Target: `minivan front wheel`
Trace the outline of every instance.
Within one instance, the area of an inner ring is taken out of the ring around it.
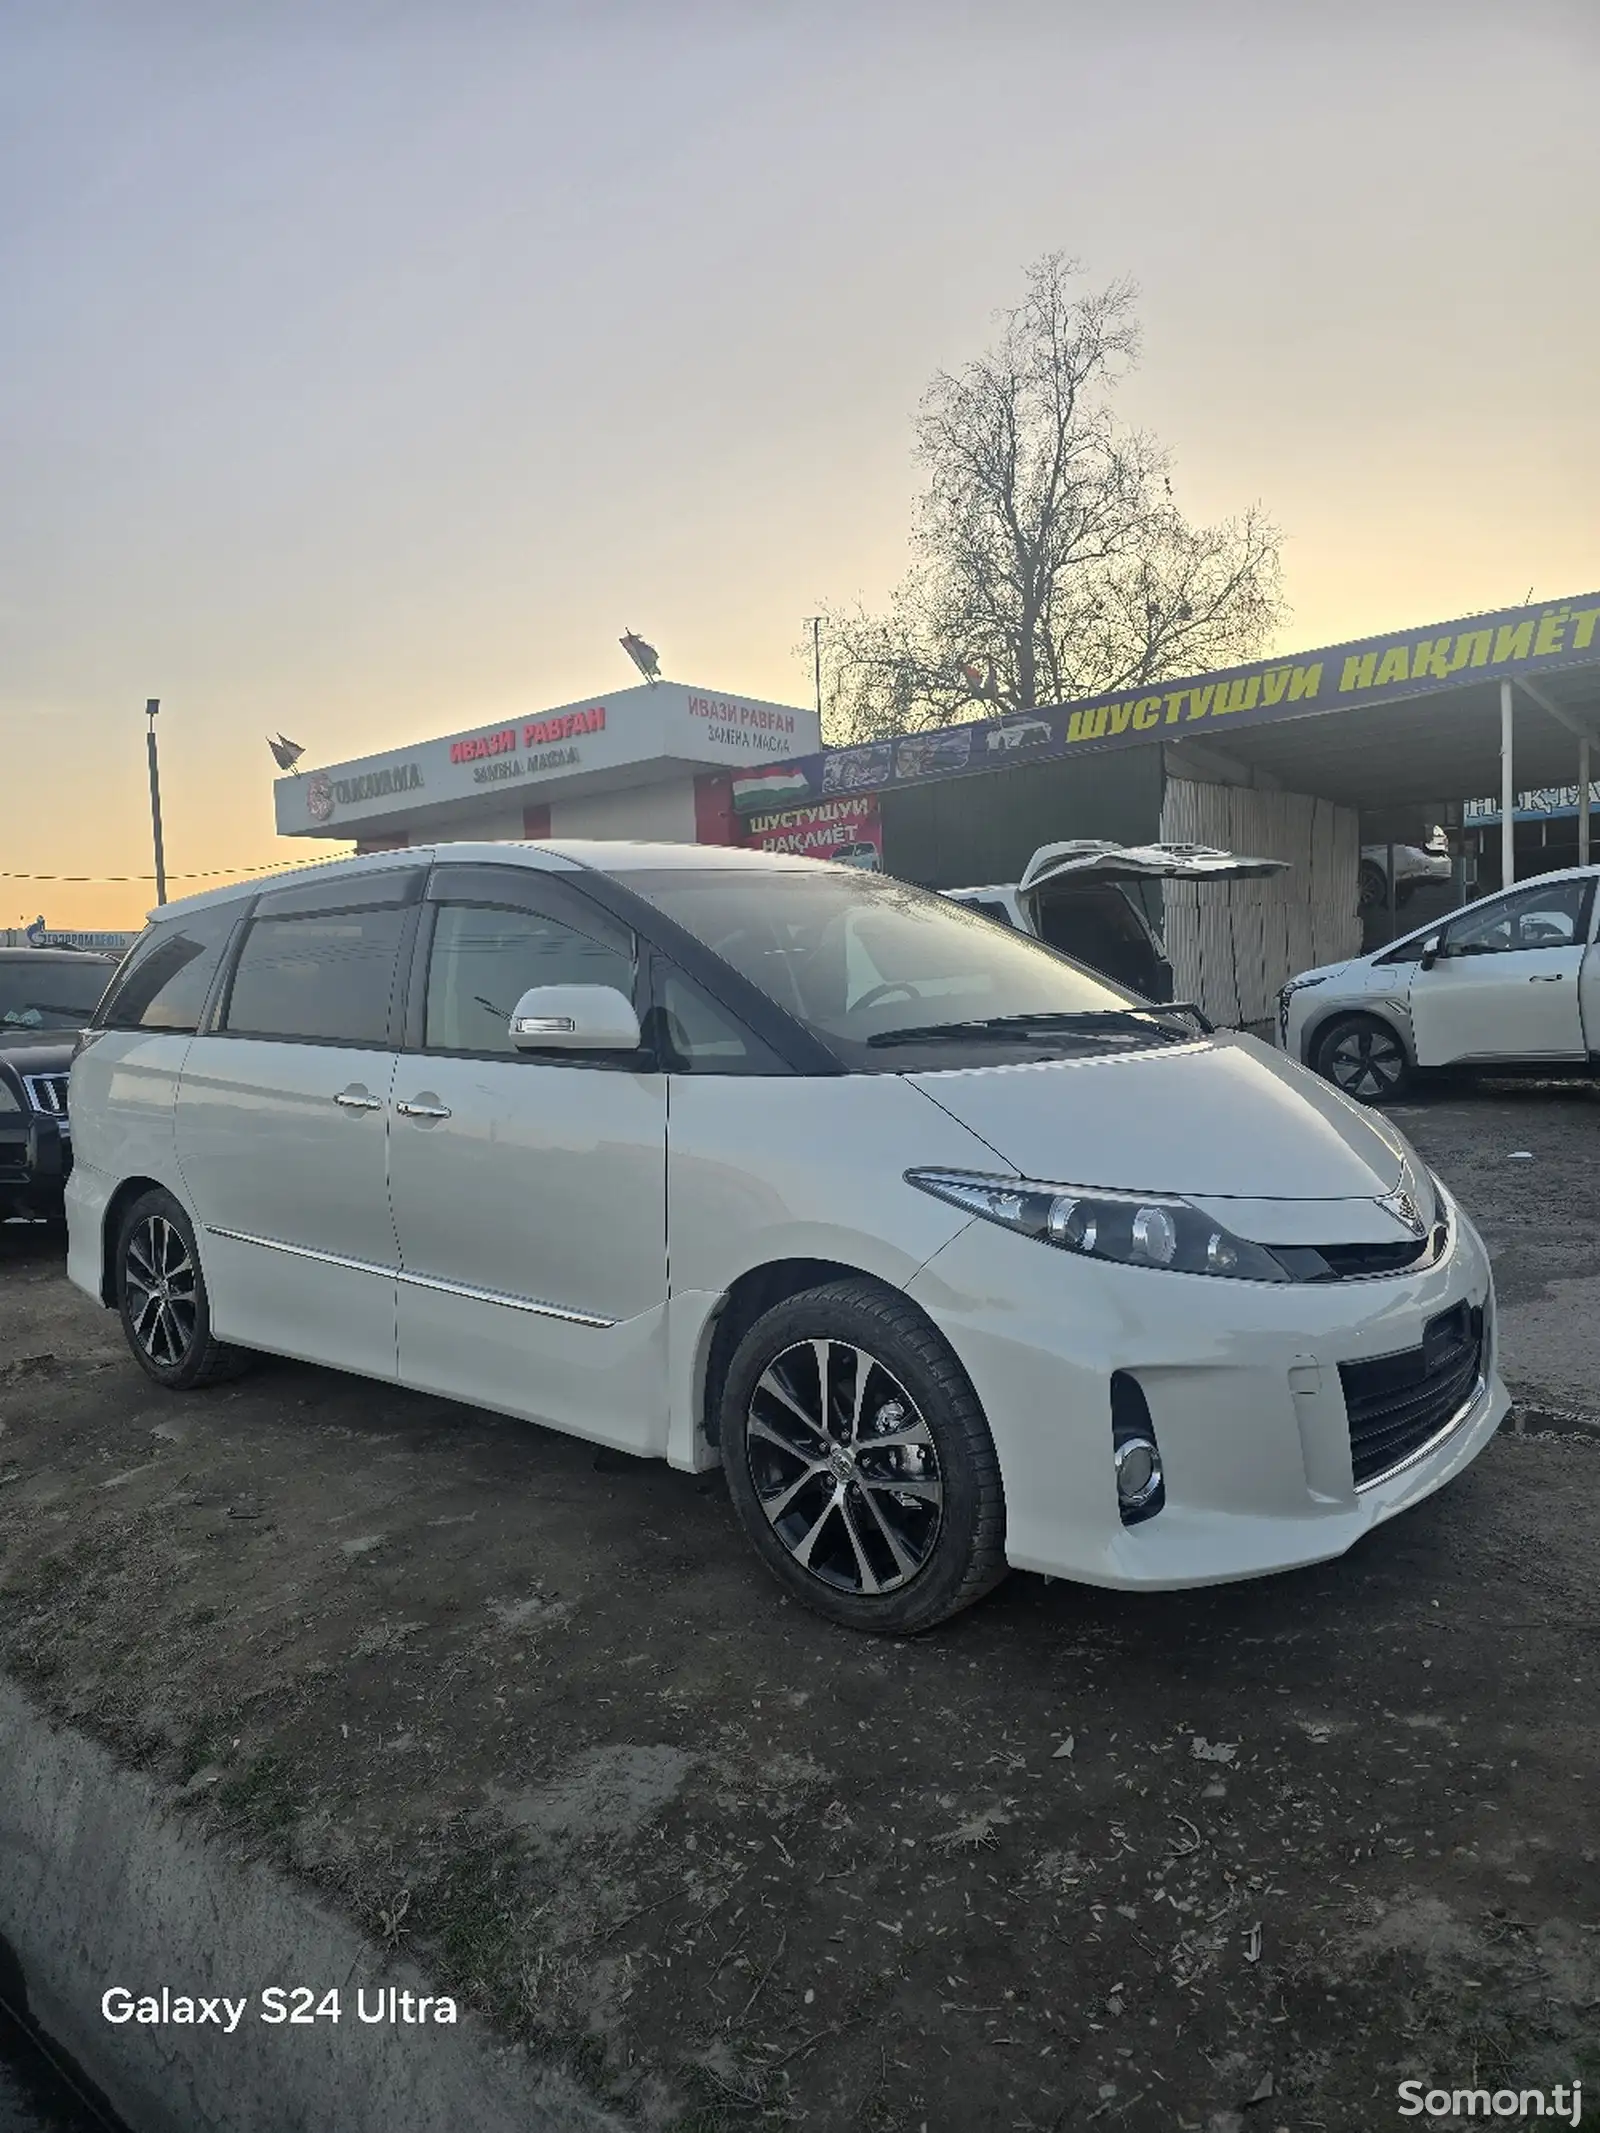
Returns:
[[[976,1395],[949,1348],[909,1303],[867,1281],[845,1281],[804,1293],[769,1310],[746,1332],[732,1358],[721,1398],[721,1445],[730,1494],[747,1536],[778,1582],[805,1605],[845,1627],[901,1636],[928,1629],[981,1597],[1005,1576],[1003,1496],[997,1456]]]
[[[142,1196],[126,1212],[119,1235],[116,1258],[117,1296],[125,1336],[136,1360],[151,1378],[168,1389],[189,1390],[237,1374],[250,1361],[246,1352],[213,1339],[209,1301],[192,1223],[175,1198],[159,1188]]]

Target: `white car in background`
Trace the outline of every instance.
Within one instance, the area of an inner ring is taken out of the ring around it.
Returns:
[[[1048,744],[1054,739],[1053,729],[1047,721],[1025,717],[1006,719],[990,729],[986,744],[990,751],[1006,752],[1029,746]]]
[[[1291,977],[1279,995],[1279,1036],[1284,1049],[1355,1099],[1370,1102],[1401,1096],[1417,1071],[1443,1069],[1582,1074],[1600,1072],[1600,950],[1595,944],[1598,867],[1549,873],[1467,906],[1374,953]]]
[[[461,844],[353,859],[163,907],[119,971],[71,1071],[78,1155],[68,1191],[70,1279],[120,1316],[131,1353],[157,1386],[182,1393],[234,1372],[258,1349],[409,1386],[697,1471],[720,1465],[751,1546],[783,1590],[843,1626],[902,1635],[939,1623],[1018,1566],[1117,1588],[1201,1586],[1328,1559],[1458,1475],[1492,1437],[1510,1403],[1497,1373],[1491,1267],[1476,1230],[1399,1133],[1251,1038],[1200,1028],[921,888],[830,862],[670,844]]]
[[[1035,851],[1017,882],[953,888],[939,892],[986,917],[1037,938],[1149,1000],[1171,1002],[1175,977],[1166,949],[1139,893],[1139,883],[1166,880],[1207,881],[1253,879],[1284,871],[1290,862],[1243,857],[1214,848],[1182,843],[1158,843],[1133,847],[1100,840],[1079,839],[1049,844]]]
[[[1403,906],[1419,888],[1429,883],[1448,884],[1451,877],[1451,857],[1443,828],[1435,830],[1426,847],[1400,843],[1393,846],[1396,906]],[[1376,844],[1361,848],[1358,882],[1359,909],[1364,911],[1384,905],[1388,899],[1390,845]]]

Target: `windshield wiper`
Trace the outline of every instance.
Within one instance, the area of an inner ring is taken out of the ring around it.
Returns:
[[[1195,1032],[1162,1017],[1168,1012],[1154,1006],[1148,1010],[1121,1009],[1010,1015],[904,1027],[877,1033],[864,1040],[869,1047],[887,1047],[900,1044],[982,1038],[1016,1041],[1039,1035],[1113,1036],[1135,1034],[1160,1042],[1189,1040]]]

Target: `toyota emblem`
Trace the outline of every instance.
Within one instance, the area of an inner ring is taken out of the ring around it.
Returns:
[[[1409,1233],[1419,1240],[1426,1234],[1426,1226],[1411,1195],[1403,1190],[1393,1194],[1386,1203]]]

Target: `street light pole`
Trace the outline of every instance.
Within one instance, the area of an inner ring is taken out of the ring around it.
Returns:
[[[816,709],[820,724],[822,712],[822,690],[820,666],[820,631],[824,617],[819,616],[805,619],[811,630],[813,638],[815,692]]]
[[[160,790],[158,748],[155,725],[155,720],[159,710],[159,699],[148,699],[145,712],[149,722],[147,732],[147,748],[155,869],[156,899],[158,906],[166,903],[166,882]]]

